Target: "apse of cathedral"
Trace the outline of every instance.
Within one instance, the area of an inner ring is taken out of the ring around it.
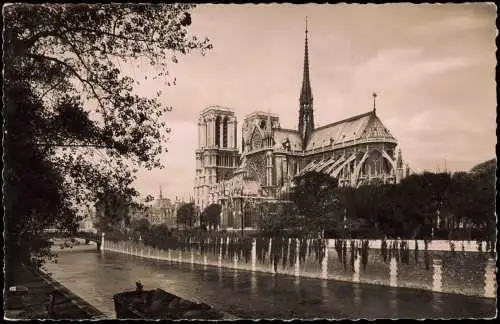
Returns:
[[[294,178],[309,171],[322,172],[338,179],[339,186],[357,187],[364,184],[385,183],[396,183],[409,173],[408,165],[404,169],[401,151],[398,147],[398,143],[376,114],[376,93],[373,94],[373,107],[365,113],[315,128],[312,89],[309,76],[308,31],[306,26],[303,78],[299,100],[299,117],[298,129],[281,128],[279,116],[267,112],[257,111],[246,116],[243,121],[240,140],[241,152],[237,148],[237,120],[233,110],[218,106],[210,106],[203,110],[200,116],[198,126],[198,147],[196,154],[195,202],[201,210],[214,202],[222,206],[221,227],[231,229],[255,228],[263,214],[262,206],[266,203],[286,200]]]

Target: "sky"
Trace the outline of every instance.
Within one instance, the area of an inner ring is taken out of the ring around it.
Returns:
[[[443,170],[455,171],[468,170],[478,163],[495,157],[496,133],[496,97],[495,66],[496,8],[492,3],[435,5],[394,4],[372,5],[338,4],[209,5],[200,5],[192,11],[191,35],[209,38],[214,47],[205,57],[197,52],[178,58],[180,63],[170,66],[170,75],[176,77],[176,86],[168,87],[162,82],[153,81],[143,82],[137,91],[144,95],[151,95],[162,90],[161,102],[174,106],[165,119],[172,130],[163,159],[165,169],[139,172],[136,186],[142,193],[157,196],[161,186],[164,197],[190,197],[194,182],[198,115],[208,105],[220,105],[235,110],[238,122],[238,139],[241,135],[241,123],[245,115],[258,110],[279,114],[282,128],[297,128],[299,101],[303,67],[305,18],[308,16],[310,76],[314,100],[315,127],[370,111],[373,104],[372,92],[377,92],[377,114],[399,142],[405,160],[415,172]],[[141,79],[148,74],[148,68],[142,66],[132,72]]]

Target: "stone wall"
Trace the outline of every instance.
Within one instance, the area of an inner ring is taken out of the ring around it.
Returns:
[[[269,239],[269,246],[262,261],[257,257],[256,240],[252,242],[251,256],[231,255],[222,249],[206,251],[200,248],[193,248],[189,250],[161,250],[130,242],[114,242],[103,240],[102,251],[111,251],[160,260],[197,264],[208,266],[233,268],[250,271],[257,271],[312,278],[337,280],[351,282],[420,289],[492,298],[496,298],[496,251],[487,251],[486,242],[451,242],[454,247],[447,241],[432,241],[424,250],[425,242],[409,242],[406,257],[399,253],[389,251],[384,259],[381,248],[382,242],[375,240],[369,241],[365,259],[360,256],[362,252],[359,248],[351,249],[351,240],[346,241],[345,259],[335,248],[335,240],[327,240],[323,258],[317,256],[310,248],[312,240],[307,241],[305,256],[300,256],[300,241],[296,245],[294,254],[289,246],[275,265],[271,255],[273,240]],[[361,246],[361,241],[353,240],[355,246]],[[387,241],[389,247],[394,243],[401,243],[396,241]],[[418,245],[417,252],[414,245]]]

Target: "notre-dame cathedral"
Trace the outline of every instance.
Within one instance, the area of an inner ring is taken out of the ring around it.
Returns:
[[[408,166],[404,167],[401,152],[397,147],[398,143],[376,114],[375,99],[373,108],[362,114],[315,128],[312,90],[309,77],[308,32],[306,27],[304,62],[302,86],[299,99],[299,118],[298,129],[285,129],[280,126],[279,116],[264,112],[254,112],[244,118],[241,134],[241,153],[238,149],[237,119],[233,110],[219,106],[209,106],[201,112],[198,124],[198,148],[196,152],[196,173],[194,189],[195,202],[201,211],[212,203],[218,203],[222,206],[221,227],[228,229],[250,229],[256,227],[262,214],[261,203],[277,201],[284,198],[289,191],[295,177],[309,171],[324,172],[338,179],[340,186],[357,186],[373,183],[397,183],[410,172]]]

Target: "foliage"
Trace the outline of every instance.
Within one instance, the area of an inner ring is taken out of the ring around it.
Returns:
[[[149,234],[151,229],[151,225],[147,218],[141,218],[140,219],[136,219],[132,220],[130,225],[132,237],[135,240],[143,239],[144,240]]]
[[[3,199],[4,210],[5,214],[4,223],[6,263],[15,266],[19,263],[33,263],[38,264],[41,259],[52,256],[49,250],[49,246],[43,234],[44,228],[55,228],[73,232],[77,230],[77,212],[70,203],[69,193],[64,190],[64,179],[57,169],[48,159],[50,152],[45,148],[33,145],[32,138],[38,135],[39,129],[32,127],[26,127],[26,122],[36,125],[43,122],[43,112],[41,104],[26,85],[21,84],[14,88],[5,88],[4,103],[5,128],[3,145],[4,149],[3,160],[5,164],[3,174],[5,193]]]
[[[344,209],[348,218],[360,218],[368,220],[370,225],[375,229],[374,233],[380,231],[390,238],[431,238],[432,228],[435,228],[434,235],[442,239],[449,239],[459,233],[459,224],[465,224],[469,240],[475,227],[475,235],[483,239],[487,239],[489,235],[494,235],[494,231],[496,219],[494,214],[495,198],[495,165],[490,163],[482,163],[479,167],[473,168],[474,172],[458,172],[453,174],[443,173],[427,173],[412,175],[402,180],[398,185],[364,186],[357,188],[338,188],[338,194],[341,205]],[[438,212],[441,220],[437,224]]]
[[[220,223],[221,206],[218,204],[213,203],[215,204],[211,204],[205,208],[201,214],[201,222],[205,225],[209,227],[216,228]]]
[[[7,239],[13,246],[6,251],[10,263],[16,261],[13,252],[23,254],[23,259],[40,249],[31,245],[35,237],[40,237],[40,228],[55,225],[75,228],[79,208],[97,201],[110,201],[116,198],[128,201],[139,194],[132,187],[138,166],[147,168],[162,167],[160,160],[166,137],[170,130],[165,123],[165,114],[172,108],[159,102],[160,90],[155,98],[146,98],[134,94],[134,86],[140,82],[123,73],[121,64],[154,66],[156,74],[148,78],[163,78],[167,86],[176,83],[168,74],[169,57],[174,65],[180,56],[199,49],[203,54],[212,47],[208,41],[188,36],[187,29],[191,22],[190,10],[194,7],[188,4],[106,4],[86,5],[42,4],[9,4],[4,7],[3,57],[4,61],[4,115],[7,135],[5,167],[7,171],[6,188],[10,204],[6,210],[5,226],[10,229]],[[37,217],[28,216],[33,209]]]
[[[179,224],[183,224],[185,230],[189,225],[189,229],[193,227],[196,221],[196,211],[195,204],[193,203],[186,203],[182,205],[181,205],[177,211],[177,223]]]
[[[279,235],[285,230],[296,230],[302,235],[309,233],[318,233],[321,229],[325,229],[325,236],[339,238],[353,237],[362,238],[382,238],[429,239],[433,237],[441,239],[473,239],[494,240],[496,220],[494,211],[495,206],[496,164],[491,160],[474,167],[471,172],[443,173],[427,173],[411,175],[397,184],[381,185],[367,185],[356,188],[347,187],[337,188],[335,180],[327,176],[311,172],[297,178],[291,196],[295,205],[284,208],[278,203],[266,211],[259,225],[262,233],[268,235]],[[344,229],[344,215],[346,220]]]
[[[299,222],[301,228],[307,229],[313,232],[318,232],[327,229],[340,220],[341,216],[340,208],[337,192],[338,180],[324,173],[312,172],[308,172],[294,179],[294,187],[291,194],[291,199],[296,205],[298,213],[303,217]]]
[[[157,225],[153,225],[149,230],[143,237],[144,237],[144,243],[151,246],[155,248],[159,248],[164,247],[165,243],[169,241],[171,236],[170,232],[168,228],[165,224],[161,224]]]
[[[277,235],[281,235],[286,230],[297,230],[304,226],[302,218],[297,214],[296,209],[293,204],[282,202],[276,202],[272,203],[261,204],[263,212],[263,217],[259,218],[258,226],[262,235],[271,237]]]

